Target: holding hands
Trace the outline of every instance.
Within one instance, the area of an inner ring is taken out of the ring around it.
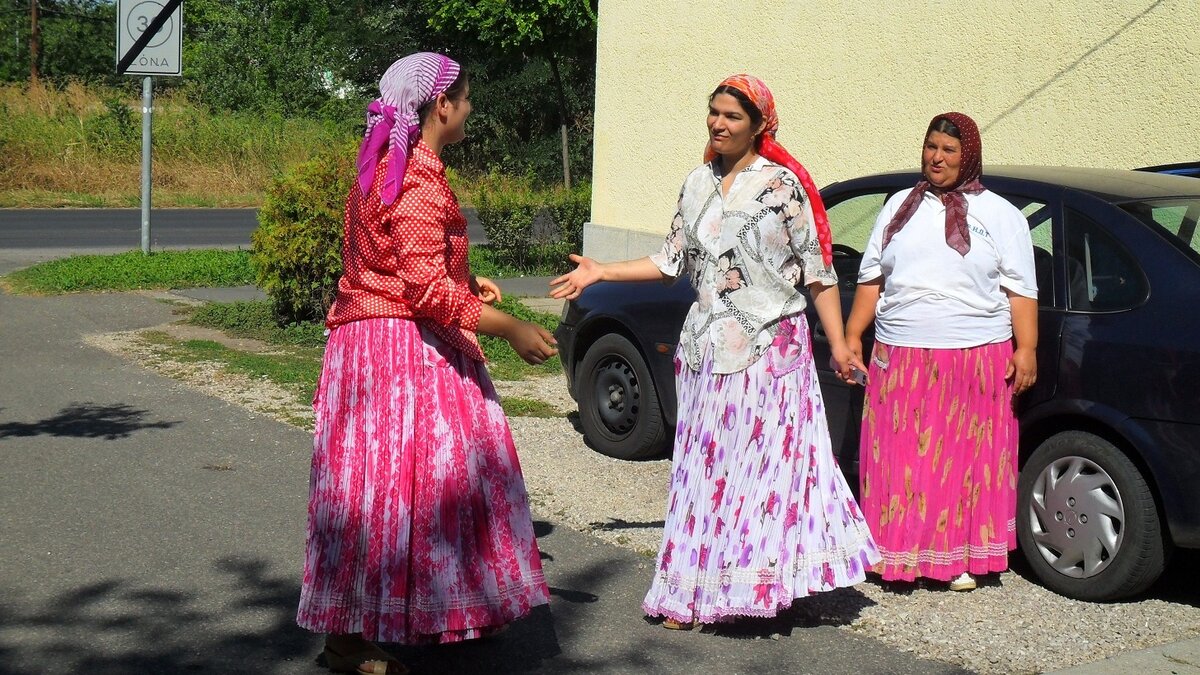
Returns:
[[[868,369],[863,360],[861,339],[852,339],[848,336],[841,345],[831,345],[832,357],[831,366],[835,366],[836,375],[844,382],[851,385],[857,384],[865,386],[865,380]]]

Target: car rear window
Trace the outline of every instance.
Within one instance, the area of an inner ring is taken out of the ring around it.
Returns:
[[[1184,249],[1190,251],[1195,259],[1200,263],[1200,236],[1197,232],[1197,222],[1200,217],[1200,198],[1179,198],[1173,199],[1151,200],[1127,203],[1120,206],[1146,223],[1159,226],[1164,230]]]

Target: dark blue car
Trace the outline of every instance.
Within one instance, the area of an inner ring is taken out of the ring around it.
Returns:
[[[1081,168],[996,166],[987,168],[984,184],[1017,205],[1028,218],[1035,250],[1039,288],[1039,381],[1018,401],[1021,439],[1017,521],[1019,542],[1034,571],[1048,588],[1078,599],[1109,600],[1139,593],[1159,578],[1173,547],[1200,548],[1200,235],[1200,181],[1166,174]],[[677,413],[672,358],[684,316],[695,298],[685,279],[676,283],[596,284],[566,308],[557,334],[562,360],[588,443],[599,452],[625,459],[659,456],[668,450]],[[835,261],[846,315],[854,293],[860,256],[875,218],[889,196],[916,183],[917,173],[901,172],[869,176],[831,185],[822,191],[835,236]],[[834,445],[844,472],[855,478],[863,389],[842,384],[828,368],[829,349],[810,306],[815,354]]]

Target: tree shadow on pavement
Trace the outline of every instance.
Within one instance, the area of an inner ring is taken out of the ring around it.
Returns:
[[[295,579],[270,574],[268,561],[227,557],[214,563],[223,587],[198,593],[113,578],[82,586],[34,601],[27,589],[0,589],[0,674],[31,673],[135,673],[248,672],[295,671],[286,662],[304,659],[319,639],[295,625],[294,617],[299,588]]]
[[[144,420],[150,411],[135,408],[127,404],[115,404],[103,405],[87,402],[83,403],[72,403],[51,417],[34,422],[9,422],[0,424],[0,438],[46,435],[61,437],[96,438],[111,440],[129,437],[133,432],[145,429],[166,429],[176,426],[179,422],[158,421],[152,422]]]

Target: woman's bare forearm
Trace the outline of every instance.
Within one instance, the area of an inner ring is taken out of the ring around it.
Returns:
[[[605,281],[640,281],[661,280],[666,277],[648,256],[636,259],[605,263],[601,263],[602,275],[601,279]]]

